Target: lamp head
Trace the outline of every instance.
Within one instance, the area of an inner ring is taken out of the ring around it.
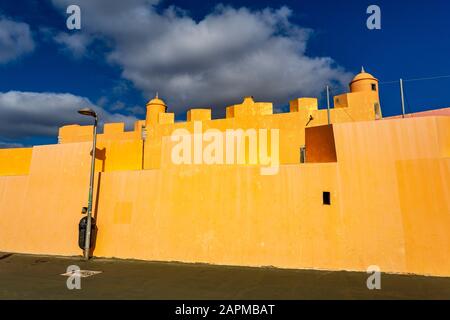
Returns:
[[[85,108],[78,110],[78,113],[82,115],[89,116],[96,118],[97,118],[97,116],[96,112],[89,108]]]

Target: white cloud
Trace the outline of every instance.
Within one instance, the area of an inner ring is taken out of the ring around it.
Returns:
[[[17,148],[23,148],[24,146],[24,145],[20,143],[8,142],[0,141],[0,149],[4,149]]]
[[[77,110],[84,107],[89,107],[93,109],[98,113],[101,123],[106,122],[125,122],[128,128],[132,127],[136,118],[132,116],[126,116],[116,113],[111,113],[92,103],[89,99],[71,94],[65,93],[46,93],[12,91],[4,93],[0,92],[0,138],[5,139],[11,139],[35,136],[57,136],[58,127],[69,124],[87,124],[92,123],[92,120],[78,114]]]
[[[62,32],[60,32],[54,37],[54,41],[59,44],[63,45],[64,50],[70,53],[76,58],[80,58],[86,54],[88,47],[92,40],[92,38],[85,34],[81,33],[75,33],[71,34]]]
[[[25,23],[20,22],[16,22],[0,16],[0,63],[6,63],[14,60],[21,56],[34,50],[35,46],[30,29],[29,25]]]
[[[180,111],[190,107],[214,107],[239,102],[243,96],[252,95],[258,100],[267,100],[286,104],[290,99],[300,96],[318,96],[328,82],[343,87],[347,85],[351,75],[338,67],[330,57],[310,57],[306,55],[307,42],[313,31],[291,23],[290,18],[293,13],[286,7],[254,11],[244,8],[237,9],[220,5],[211,13],[198,22],[176,8],[172,7],[159,14],[155,9],[156,1],[139,0],[123,1],[53,0],[53,3],[63,9],[70,4],[80,4],[82,15],[82,29],[96,36],[100,36],[112,43],[112,49],[108,56],[109,61],[118,65],[123,69],[123,77],[129,80],[149,98],[157,91],[168,103],[172,110]]]

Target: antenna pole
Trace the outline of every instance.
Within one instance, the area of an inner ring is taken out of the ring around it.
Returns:
[[[331,124],[330,115],[330,100],[329,87],[327,84],[326,88],[327,98],[327,110],[328,124]]]
[[[402,114],[402,118],[405,118],[405,109],[404,94],[403,83],[403,79],[400,79],[400,90],[401,98]]]

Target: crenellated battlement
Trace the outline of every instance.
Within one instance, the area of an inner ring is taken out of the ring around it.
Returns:
[[[305,128],[324,125],[329,122],[336,123],[373,120],[381,118],[378,90],[378,80],[368,73],[363,72],[357,75],[350,84],[350,92],[334,96],[334,107],[330,109],[329,116],[326,109],[319,109],[317,97],[303,97],[291,100],[289,104],[289,112],[281,113],[274,113],[272,102],[256,102],[253,96],[244,97],[243,102],[226,107],[226,118],[212,119],[212,108],[192,108],[187,111],[186,120],[175,122],[175,114],[167,111],[169,107],[158,95],[147,103],[146,107],[147,111],[145,120],[136,121],[133,131],[126,131],[124,123],[108,123],[104,125],[103,130],[98,136],[99,143],[112,143],[124,141],[132,141],[143,144],[142,168],[146,169],[161,168],[163,138],[169,136],[177,129],[185,129],[193,134],[195,122],[202,121],[204,129],[216,129],[224,132],[228,129],[275,129],[280,130],[280,164],[291,164],[298,163],[300,158],[300,150],[305,144]],[[59,128],[59,143],[68,143],[88,141],[92,140],[92,126],[69,125]]]
[[[103,138],[128,139],[141,138],[143,127],[148,128],[160,125],[172,125],[177,128],[181,125],[188,125],[189,122],[200,121],[216,121],[235,119],[246,119],[249,126],[259,117],[265,116],[280,115],[292,113],[299,113],[308,117],[315,115],[317,119],[322,119],[325,114],[325,110],[318,108],[318,98],[306,97],[294,99],[289,102],[290,110],[286,113],[273,113],[273,103],[269,102],[256,102],[252,96],[245,97],[241,103],[226,107],[226,117],[222,119],[212,119],[211,114],[211,108],[192,108],[187,111],[185,122],[177,122],[175,125],[175,114],[171,112],[167,112],[167,104],[157,96],[146,104],[147,110],[146,119],[137,121],[133,131],[125,131],[125,125],[122,123],[112,123],[104,125],[103,133],[99,136]],[[331,109],[331,120],[335,122],[370,120],[374,119],[375,104],[379,103],[378,91],[360,89],[361,83],[358,82],[357,91],[343,94],[334,97],[334,108]],[[60,128],[59,136],[61,143],[87,141],[91,139],[92,135],[92,126],[69,125]],[[314,121],[314,125],[325,124],[322,120],[318,121]],[[346,110],[338,110],[346,107]],[[376,79],[370,76],[369,79]]]

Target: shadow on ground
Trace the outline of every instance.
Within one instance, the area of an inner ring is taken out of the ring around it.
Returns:
[[[0,253],[0,299],[196,299],[337,299],[450,299],[450,278],[425,277],[421,276],[381,274],[381,290],[368,290],[365,283],[369,274],[357,272],[338,272],[303,270],[286,270],[267,268],[252,268],[217,266],[197,264],[167,263],[107,259],[95,259],[85,262],[79,257],[55,257]],[[67,277],[61,276],[70,265],[77,265],[83,270],[103,271],[102,273],[81,280],[81,290],[68,290],[66,286]]]

